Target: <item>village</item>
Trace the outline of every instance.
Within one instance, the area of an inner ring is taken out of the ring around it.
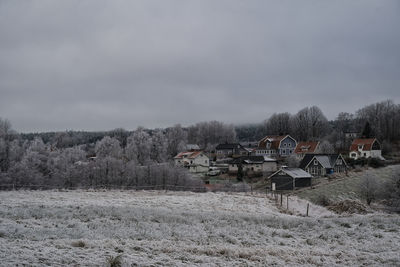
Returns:
[[[191,267],[280,266],[400,266],[400,0],[357,0],[349,1],[287,0],[223,1],[141,0],[44,0],[28,1],[0,0],[0,267],[19,266]]]
[[[208,189],[216,190],[226,182],[236,181],[241,183],[245,178],[249,182],[264,180],[268,182],[267,188],[273,190],[292,190],[303,187],[309,187],[318,182],[318,178],[347,173],[350,168],[348,161],[357,164],[364,164],[366,160],[382,163],[386,161],[382,154],[381,143],[375,138],[362,138],[356,133],[347,133],[346,137],[351,144],[346,154],[336,153],[324,153],[319,141],[297,141],[289,135],[266,136],[257,142],[229,143],[218,144],[213,150],[209,151],[200,150],[199,146],[195,144],[187,144],[187,151],[182,151],[174,157],[175,165],[187,168],[190,172],[203,178]]]

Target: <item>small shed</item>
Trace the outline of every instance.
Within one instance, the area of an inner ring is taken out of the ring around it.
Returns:
[[[271,186],[274,182],[276,190],[293,190],[300,187],[306,187],[311,186],[311,182],[312,176],[307,172],[299,168],[288,168],[284,167],[279,170],[268,177],[271,181]]]

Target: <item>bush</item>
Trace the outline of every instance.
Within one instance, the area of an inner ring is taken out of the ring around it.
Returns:
[[[122,255],[119,255],[114,257],[112,256],[108,256],[107,259],[107,267],[121,267],[122,265],[122,260],[121,262]]]
[[[72,242],[71,246],[72,245],[74,247],[78,247],[82,248],[86,247],[86,245],[84,241],[80,240],[75,242]]]
[[[325,195],[319,195],[315,201],[314,202],[315,204],[326,207],[327,205],[328,207],[331,203],[331,200]]]
[[[370,167],[377,168],[384,167],[385,165],[383,161],[379,159],[375,158],[370,158],[368,162],[368,164]]]

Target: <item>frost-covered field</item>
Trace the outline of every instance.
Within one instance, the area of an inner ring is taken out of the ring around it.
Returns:
[[[238,194],[214,193],[197,193],[114,191],[98,192],[76,191],[63,192],[51,191],[18,191],[16,192],[0,192],[0,250],[1,266],[13,266],[18,264],[59,266],[64,265],[104,266],[107,262],[107,257],[120,255],[124,266],[169,266],[192,265],[204,266],[263,265],[324,265],[329,266],[342,265],[355,266],[362,265],[371,266],[375,265],[400,266],[400,219],[399,215],[378,214],[360,215],[339,217],[320,207],[311,206],[310,217],[301,216],[305,211],[306,202],[292,199],[289,206],[295,215],[281,214],[272,201],[260,195],[256,197]]]

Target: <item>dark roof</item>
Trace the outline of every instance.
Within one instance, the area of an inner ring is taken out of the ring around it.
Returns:
[[[268,177],[270,178],[281,172],[283,172],[290,176],[291,177],[296,179],[307,178],[311,178],[312,176],[307,172],[302,169],[298,168],[281,168],[281,169],[277,171]]]
[[[334,167],[339,156],[342,156],[339,154],[305,154],[304,158],[303,159],[300,164],[300,168],[304,169],[310,162],[314,157],[317,159],[324,168],[334,168]]]
[[[248,163],[260,164],[264,163],[265,160],[263,156],[244,156],[237,158],[230,161],[230,164],[236,164],[245,163],[250,164]]]
[[[239,143],[223,143],[225,144],[220,144],[216,146],[216,150],[222,150],[226,149],[226,150],[230,149],[228,150],[243,148]]]

